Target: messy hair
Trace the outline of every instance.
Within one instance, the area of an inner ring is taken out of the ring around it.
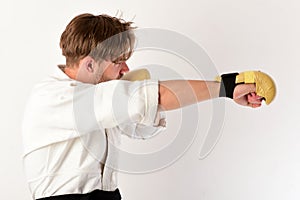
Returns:
[[[133,31],[132,22],[127,22],[122,19],[105,15],[94,15],[86,13],[77,16],[71,20],[62,34],[60,40],[60,48],[62,49],[62,53],[66,58],[66,65],[68,66],[77,65],[82,58],[89,55],[98,61],[102,59],[109,60],[115,62],[128,59],[131,55],[133,51],[135,38]]]

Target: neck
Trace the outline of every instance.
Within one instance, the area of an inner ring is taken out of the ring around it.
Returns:
[[[77,80],[78,67],[73,66],[69,67],[65,66],[67,65],[62,65],[60,66],[59,66],[62,71],[70,78],[76,80]]]

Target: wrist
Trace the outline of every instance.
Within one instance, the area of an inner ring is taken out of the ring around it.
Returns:
[[[236,76],[239,74],[237,73],[228,73],[230,74],[225,74],[221,75],[220,80],[220,86],[219,97],[227,97],[233,99],[233,95],[234,89],[235,88],[237,84],[236,81]]]

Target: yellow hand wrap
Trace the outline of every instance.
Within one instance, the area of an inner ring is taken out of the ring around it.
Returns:
[[[264,98],[267,105],[271,103],[274,99],[276,94],[276,88],[275,84],[273,80],[270,76],[265,73],[258,71],[247,71],[245,72],[240,73],[236,76],[235,83],[235,84],[239,84],[243,83],[247,84],[248,83],[254,83],[256,86],[256,94]],[[215,79],[219,82],[221,82],[222,78],[219,76]]]
[[[273,80],[270,76],[265,73],[258,71],[247,71],[239,74],[236,78],[236,83],[255,83],[256,87],[256,94],[264,98],[265,98],[265,100],[266,104],[270,104],[274,99],[276,94],[276,88],[275,84]]]

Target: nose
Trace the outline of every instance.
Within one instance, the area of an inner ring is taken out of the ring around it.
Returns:
[[[129,68],[127,64],[125,63],[127,62],[122,62],[121,65],[121,69],[120,74],[122,74],[122,75],[128,72],[129,70]]]

